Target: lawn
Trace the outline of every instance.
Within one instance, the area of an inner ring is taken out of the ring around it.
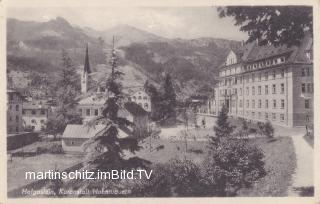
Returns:
[[[26,157],[13,157],[11,162],[8,158],[7,167],[8,170],[7,173],[8,191],[15,189],[30,183],[34,182],[34,180],[25,180],[25,171],[44,171],[53,170],[56,168],[60,170],[63,170],[76,164],[80,162],[83,157],[78,155],[58,154],[41,154],[36,156]]]
[[[289,137],[278,137],[273,140],[266,138],[257,138],[249,139],[250,143],[262,149],[265,156],[264,160],[267,173],[267,175],[256,183],[251,189],[242,189],[238,196],[246,196],[250,197],[255,196],[287,196],[287,190],[291,183],[292,175],[296,167],[296,161],[293,143],[292,139]],[[181,158],[187,157],[199,165],[204,159],[206,154],[208,142],[204,141],[188,141],[188,149],[201,150],[204,152],[199,154],[191,152],[185,153],[185,142],[179,141],[170,142],[169,140],[163,140],[159,139],[157,140],[153,140],[152,145],[153,147],[150,153],[149,142],[145,142],[143,145],[144,149],[136,153],[136,156],[158,163],[164,163],[174,158]],[[164,149],[158,150],[158,151],[154,148],[164,144]]]
[[[250,144],[255,145],[263,150],[265,157],[265,167],[267,171],[267,175],[256,183],[252,188],[241,190],[239,196],[286,196],[288,188],[291,183],[291,178],[296,166],[296,159],[292,139],[289,137],[278,137],[272,141],[266,138],[253,138],[248,140]],[[153,162],[154,163],[166,163],[171,159],[178,158],[182,159],[185,158],[189,159],[200,165],[205,159],[207,152],[208,141],[204,140],[195,140],[190,137],[187,142],[187,147],[188,151],[186,153],[186,141],[165,139],[151,139],[151,150],[150,147],[150,141],[148,137],[141,145],[143,148],[134,155],[129,155],[139,157]],[[27,171],[42,171],[51,170],[55,168],[62,170],[80,162],[83,158],[82,156],[63,154],[41,154],[36,156],[23,158],[19,157],[14,157],[12,162],[8,161],[8,189],[9,191],[32,182],[24,179],[25,173]],[[197,133],[202,136],[206,136],[212,130],[204,130]]]
[[[208,144],[206,141],[187,141],[187,149],[189,150],[186,154],[186,145],[184,141],[174,141],[159,139],[155,139],[151,141],[152,147],[150,152],[150,143],[147,139],[142,145],[143,149],[137,152],[136,152],[135,156],[151,161],[155,163],[163,163],[167,162],[171,159],[178,158],[182,159],[186,157],[188,159],[190,159],[197,163],[201,163],[203,160],[205,156],[207,148],[206,148]],[[203,151],[202,155],[201,153],[197,154],[190,151],[191,150],[201,150]],[[163,145],[164,147],[163,149],[157,150],[156,148],[162,145]]]
[[[266,138],[260,138],[252,139],[251,142],[263,150],[265,157],[264,159],[265,163],[265,167],[267,171],[267,175],[255,184],[253,188],[249,189],[245,189],[241,191],[239,196],[287,196],[287,192],[288,188],[291,184],[291,179],[296,167],[296,158],[292,139],[289,137],[277,137],[275,141],[271,141]]]

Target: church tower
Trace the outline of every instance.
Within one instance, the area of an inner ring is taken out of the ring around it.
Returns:
[[[91,73],[89,61],[88,50],[88,43],[86,47],[85,59],[84,68],[81,75],[81,93],[87,93],[89,86],[89,74]]]

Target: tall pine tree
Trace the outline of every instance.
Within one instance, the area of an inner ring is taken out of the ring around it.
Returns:
[[[175,124],[176,114],[176,94],[173,86],[172,79],[169,73],[167,74],[166,74],[163,86],[163,93],[161,102],[162,122],[174,122]]]
[[[56,89],[56,98],[58,107],[56,113],[49,117],[46,126],[46,131],[49,133],[54,135],[61,134],[64,130],[67,124],[81,124],[82,120],[76,109],[76,97],[80,91],[80,87],[79,78],[77,74],[74,66],[72,63],[71,59],[66,51],[62,49],[62,55],[61,72],[59,78]]]
[[[233,131],[233,127],[229,124],[228,119],[228,108],[223,104],[221,111],[219,113],[216,123],[214,127],[215,137],[211,137],[211,139],[210,144],[214,144],[213,145],[222,138],[226,138],[230,137],[230,136]]]
[[[133,152],[139,149],[138,143],[137,139],[131,136],[124,138],[119,138],[119,132],[121,128],[127,128],[133,125],[131,122],[124,118],[118,116],[118,111],[121,109],[123,100],[123,94],[121,88],[121,83],[120,81],[124,73],[118,70],[116,53],[114,47],[113,46],[110,63],[111,67],[111,72],[106,81],[107,99],[101,116],[94,119],[88,123],[89,128],[97,124],[102,124],[106,125],[105,131],[103,133],[91,138],[86,142],[85,147],[88,151],[88,156],[87,160],[88,168],[93,169],[106,170],[124,168],[130,168],[133,166],[128,165],[128,160],[123,159],[123,150],[128,150]]]

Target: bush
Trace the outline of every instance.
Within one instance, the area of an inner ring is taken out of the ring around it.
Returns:
[[[261,150],[255,147],[248,145],[245,140],[241,139],[224,139],[217,143],[211,152],[208,159],[205,163],[205,174],[204,176],[206,184],[210,190],[209,194],[219,196],[235,196],[241,188],[247,188],[251,186],[254,182],[266,175],[263,159],[264,156]]]
[[[273,138],[274,136],[274,129],[272,125],[268,120],[264,125],[264,132],[263,130],[264,135],[270,138]]]
[[[53,144],[47,149],[49,153],[54,154],[63,154],[64,152],[61,144],[55,144],[57,143]]]
[[[203,151],[200,149],[195,149],[191,148],[187,150],[189,151],[188,152],[194,153],[197,154],[203,154]]]
[[[264,127],[265,127],[263,122],[259,122],[257,123],[258,129],[258,131],[261,136],[264,135]]]

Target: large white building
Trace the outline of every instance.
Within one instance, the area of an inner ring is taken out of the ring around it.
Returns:
[[[248,44],[239,51],[230,51],[223,66],[219,69],[219,81],[215,91],[215,100],[212,112],[218,113],[224,103],[228,107],[229,115],[233,117],[237,117],[255,121],[269,121],[276,124],[290,127],[295,126],[303,126],[313,122],[313,59],[312,55],[313,45],[313,39],[310,37],[305,37],[302,41],[300,46],[294,46],[290,47],[284,46],[275,47],[270,45],[263,46],[259,46],[255,43]]]

